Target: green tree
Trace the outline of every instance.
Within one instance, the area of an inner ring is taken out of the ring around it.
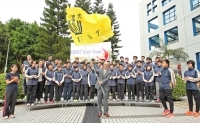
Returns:
[[[168,44],[167,46],[162,40],[158,39],[157,41],[159,44],[159,45],[154,47],[156,48],[150,53],[150,57],[155,57],[153,56],[161,55],[161,57],[165,59],[169,59],[171,57],[175,58],[178,62],[179,61],[185,62],[188,58],[188,54],[185,52],[183,47],[181,47],[174,49],[170,49]]]
[[[43,14],[43,18],[41,18],[42,22],[41,24],[40,33],[37,39],[37,44],[35,45],[36,55],[41,57],[42,58],[46,58],[48,54],[49,55],[58,56],[59,53],[60,55],[60,52],[65,52],[64,56],[60,57],[64,59],[64,58],[69,57],[70,49],[70,38],[67,38],[69,34],[68,31],[67,33],[68,27],[66,21],[66,12],[67,4],[66,6],[67,0],[45,0],[47,7],[44,8]]]
[[[118,55],[119,55],[119,48],[121,48],[124,46],[119,46],[118,44],[121,40],[119,38],[121,34],[120,33],[119,27],[119,23],[118,23],[116,15],[113,9],[113,4],[111,3],[109,3],[108,8],[106,14],[110,17],[111,21],[112,28],[114,33],[114,36],[113,36],[106,41],[107,42],[111,42],[112,55],[112,59],[115,60],[116,60]]]
[[[37,23],[36,22],[32,24],[31,24],[24,22],[25,23],[21,26],[16,28],[16,30],[13,30],[11,33],[12,36],[10,37],[11,43],[11,48],[13,51],[13,56],[14,54],[16,58],[19,63],[23,63],[22,62],[26,57],[29,54],[31,54],[35,59],[34,55],[35,51],[34,49],[34,45],[36,42],[36,38],[38,37],[39,33],[39,27]]]
[[[104,8],[104,4],[103,6],[102,0],[95,0],[94,5],[92,8],[93,13],[104,14],[106,13],[106,10]]]
[[[91,0],[76,0],[75,3],[74,7],[75,5],[75,7],[79,7],[83,9],[86,13],[91,14],[92,14]]]

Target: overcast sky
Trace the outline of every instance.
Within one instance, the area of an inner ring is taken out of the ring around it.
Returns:
[[[104,6],[107,8],[109,2],[112,2],[114,6],[120,27],[121,35],[120,39],[123,41],[119,44],[123,46],[124,47],[120,49],[120,56],[123,55],[124,57],[128,57],[132,60],[132,56],[137,55],[140,57],[140,42],[139,13],[139,3],[143,0],[103,0]],[[11,18],[20,18],[20,19],[28,22],[32,22],[36,21],[40,24],[40,17],[42,17],[43,9],[45,5],[45,0],[0,0],[0,20],[4,23]],[[70,4],[74,4],[74,0],[68,0]]]

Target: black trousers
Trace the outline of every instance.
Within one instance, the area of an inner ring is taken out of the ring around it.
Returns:
[[[44,81],[40,81],[42,82],[38,82],[37,87],[37,98],[39,102],[41,100],[44,88]]]
[[[165,110],[168,109],[165,98],[166,96],[169,103],[170,107],[170,112],[173,113],[174,109],[174,105],[172,97],[172,89],[164,89],[160,88],[159,91],[159,97],[162,104]]]
[[[112,92],[112,98],[115,99],[116,99],[116,94],[115,96],[116,90],[116,86],[109,86],[109,92]]]
[[[63,89],[63,85],[59,86],[56,84],[55,85],[55,101],[61,101],[61,98]]]
[[[70,100],[71,96],[72,86],[73,88],[72,83],[64,83],[64,87],[63,92],[64,100]]]
[[[90,99],[94,99],[95,87],[95,85],[91,85],[90,88]]]
[[[44,101],[47,101],[48,99],[48,93],[49,95],[49,101],[53,101],[54,91],[54,85],[45,85],[45,92]]]
[[[27,87],[26,82],[26,78],[24,77],[23,90],[25,95],[27,95]]]
[[[83,96],[84,96],[84,100],[88,99],[88,84],[81,84],[80,93],[80,100],[83,100]]]
[[[188,98],[189,111],[193,111],[193,96],[195,101],[196,107],[196,112],[199,112],[199,90],[192,90],[186,89],[187,98]]]
[[[136,83],[137,97],[138,100],[140,96],[140,91],[141,93],[142,99],[144,99],[144,82],[138,82],[140,83]]]
[[[120,100],[124,99],[124,91],[125,85],[123,84],[117,83],[118,97],[118,99],[122,99]]]
[[[73,101],[74,99],[78,100],[79,99],[80,89],[80,84],[78,85],[73,85]],[[76,96],[75,94],[76,91]]]
[[[154,86],[153,85],[151,86],[145,86],[146,94],[146,100],[154,100]]]
[[[5,99],[3,111],[3,118],[5,116],[14,115],[15,106],[18,94],[18,89],[16,88],[17,89],[12,89],[6,90]]]
[[[27,85],[27,103],[33,103],[35,99],[37,90],[37,85]]]
[[[128,99],[131,99],[132,96],[132,99],[135,99],[135,85],[127,85],[128,91]]]

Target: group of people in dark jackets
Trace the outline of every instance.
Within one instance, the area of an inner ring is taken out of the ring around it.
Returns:
[[[61,102],[61,97],[63,97],[65,102],[74,101],[72,102],[85,101],[94,101],[94,96],[96,92],[95,85],[99,82],[98,77],[98,71],[103,69],[103,63],[107,62],[109,67],[110,75],[108,83],[109,87],[109,92],[111,92],[113,101],[125,101],[126,90],[128,90],[128,97],[127,101],[146,102],[154,102],[158,103],[161,102],[164,108],[164,112],[161,114],[169,117],[173,117],[174,106],[172,97],[172,93],[173,89],[176,85],[176,80],[174,72],[169,66],[170,62],[166,59],[163,59],[159,56],[157,56],[154,63],[150,57],[145,58],[143,55],[139,61],[137,56],[133,56],[133,62],[129,63],[129,58],[121,56],[119,62],[113,61],[105,61],[103,58],[101,61],[95,62],[95,59],[91,59],[91,61],[85,60],[79,63],[79,58],[76,58],[74,62],[69,59],[64,63],[59,59],[52,60],[52,56],[49,56],[47,61],[41,59],[37,62],[33,60],[29,54],[27,60],[23,62],[22,66],[23,70],[24,80],[23,85],[24,89],[25,97],[27,101],[27,106],[32,106],[38,103],[57,103]],[[186,83],[186,89],[188,100],[189,107],[189,111],[184,114],[199,117],[199,83],[200,79],[198,70],[195,70],[195,63],[192,59],[187,62],[188,67],[188,71],[185,71],[183,79]],[[11,65],[11,72],[6,74],[6,85],[7,83],[3,115],[4,119],[10,118],[14,118],[14,109],[17,96],[18,85],[20,77],[18,71],[17,65]],[[193,112],[193,96],[196,104],[196,110],[197,111]],[[166,97],[169,104],[170,108],[169,110],[166,104]],[[156,91],[156,102],[154,99],[154,88]],[[40,102],[42,97],[44,93],[44,102]],[[71,100],[71,96],[73,96],[73,100]]]

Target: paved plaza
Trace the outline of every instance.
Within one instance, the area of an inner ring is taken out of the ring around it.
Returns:
[[[6,120],[0,119],[0,123],[199,123],[200,121],[200,117],[198,118],[193,117],[189,116],[184,116],[184,112],[186,112],[188,108],[184,108],[184,105],[187,105],[186,100],[181,101],[175,102],[175,117],[171,118],[167,118],[161,115],[163,108],[158,107],[132,106],[115,105],[109,106],[109,112],[111,116],[112,117],[108,117],[102,116],[101,118],[97,117],[97,107],[90,104],[82,105],[78,104],[65,107],[57,106],[51,106],[49,107],[36,109],[29,111],[26,105],[25,104],[21,104],[16,106],[16,118],[12,119],[8,119]],[[0,109],[2,112],[2,106]]]

